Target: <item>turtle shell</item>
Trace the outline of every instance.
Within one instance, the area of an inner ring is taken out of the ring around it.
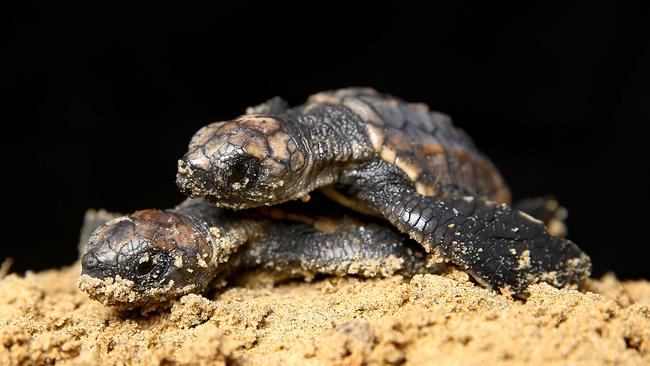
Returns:
[[[320,92],[309,97],[307,109],[312,105],[322,104],[343,105],[357,115],[365,122],[367,135],[374,150],[385,162],[394,165],[405,173],[419,194],[430,196],[444,196],[452,194],[470,195],[501,203],[511,203],[510,191],[500,173],[493,163],[477,149],[470,137],[462,130],[453,126],[451,119],[448,115],[430,110],[424,103],[409,103],[390,95],[380,93],[371,88],[347,88],[333,91]]]

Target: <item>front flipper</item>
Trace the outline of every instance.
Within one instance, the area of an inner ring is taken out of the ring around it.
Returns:
[[[434,253],[467,271],[481,284],[490,288],[509,291],[518,295],[525,295],[528,285],[539,282],[546,282],[557,287],[580,283],[589,276],[591,264],[589,257],[570,241],[549,234],[541,221],[505,205],[470,197],[431,197],[418,194],[403,174],[394,167],[382,161],[374,161],[362,165],[345,173],[340,182],[346,186],[346,191],[376,210],[402,231],[408,234],[422,245],[428,253]]]
[[[405,236],[399,233],[391,227],[372,223],[361,225],[348,219],[328,219],[326,224],[320,226],[317,222],[313,225],[285,220],[271,220],[266,224],[264,234],[249,243],[240,255],[239,267],[250,268],[260,267],[277,270],[293,275],[302,275],[311,276],[315,274],[356,275],[364,277],[389,276],[395,274],[413,275],[419,273],[429,273],[441,270],[443,266],[427,268],[426,255],[423,250]]]

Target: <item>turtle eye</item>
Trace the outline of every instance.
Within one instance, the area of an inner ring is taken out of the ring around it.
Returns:
[[[136,272],[138,276],[145,276],[152,272],[155,267],[155,266],[152,260],[148,260],[146,261],[138,264],[136,268]]]
[[[237,161],[231,166],[230,170],[230,174],[228,180],[231,185],[235,185],[238,184],[245,187],[248,183],[253,183],[257,181],[259,176],[260,166],[259,160],[255,158],[251,157],[246,157]]]
[[[135,275],[141,278],[146,277],[151,277],[156,278],[165,271],[168,263],[167,256],[162,253],[154,253],[152,257],[145,261],[139,262],[135,268]]]

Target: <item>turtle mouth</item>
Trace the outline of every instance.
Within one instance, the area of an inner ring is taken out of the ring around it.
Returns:
[[[178,173],[176,179],[176,184],[180,192],[187,197],[196,198],[203,198],[215,206],[235,209],[257,207],[265,203],[259,202],[252,197],[248,197],[249,192],[245,190],[224,189],[218,186],[206,171],[199,169],[193,169],[191,173]]]
[[[260,170],[259,163],[253,158],[241,158],[229,169],[212,171],[194,166],[184,159],[179,160],[176,184],[180,192],[186,196],[193,198],[204,198],[211,203],[219,207],[240,208],[256,207],[265,203],[255,199],[255,195],[260,191],[255,185],[260,176]]]
[[[194,198],[198,198],[203,197],[217,190],[216,184],[207,171],[197,168],[190,169],[186,169],[177,173],[176,180],[176,184],[179,190],[185,195]]]
[[[101,262],[96,255],[90,252],[88,252],[83,255],[81,262],[82,268],[82,274],[87,275],[94,278],[101,279],[112,277],[115,277],[117,273],[117,269],[116,266],[109,265]]]

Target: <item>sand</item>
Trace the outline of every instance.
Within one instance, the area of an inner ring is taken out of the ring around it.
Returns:
[[[223,364],[262,365],[381,365],[522,365],[650,365],[650,283],[646,281],[619,282],[612,274],[590,282],[587,291],[559,290],[543,284],[533,286],[528,301],[514,300],[474,285],[464,272],[453,271],[440,275],[419,275],[412,278],[393,277],[385,279],[324,278],[308,283],[301,281],[275,283],[267,273],[250,273],[222,291],[209,296],[187,295],[178,300],[170,308],[143,315],[138,312],[119,312],[90,299],[76,287],[80,268],[77,264],[70,267],[19,276],[0,268],[0,364],[44,364],[85,365],[89,364],[180,365]]]

